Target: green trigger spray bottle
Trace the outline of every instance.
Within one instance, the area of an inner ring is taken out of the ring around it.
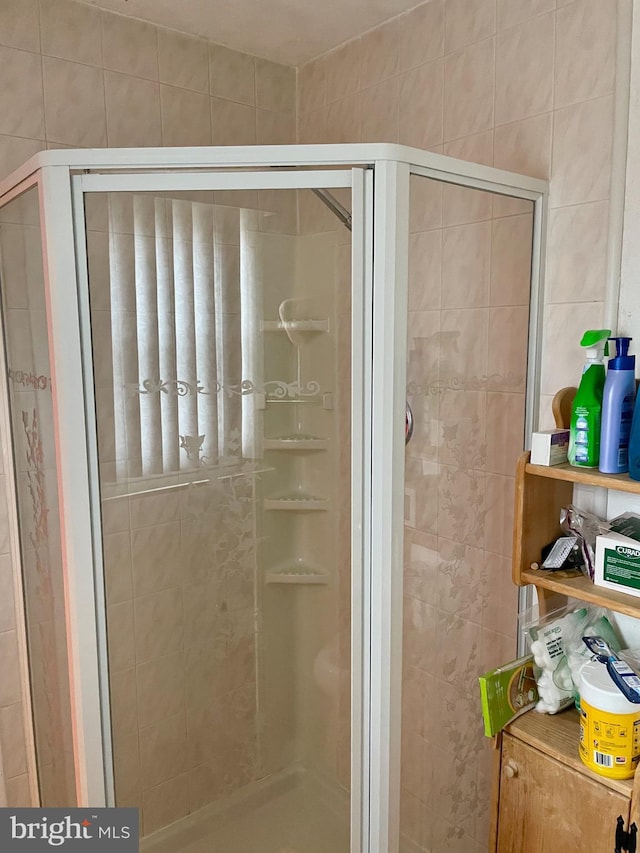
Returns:
[[[603,392],[605,377],[604,357],[606,349],[607,339],[611,334],[610,330],[603,329],[586,331],[579,345],[586,348],[586,360],[581,379],[572,408],[568,457],[570,464],[582,467],[598,467],[600,451],[600,438]]]

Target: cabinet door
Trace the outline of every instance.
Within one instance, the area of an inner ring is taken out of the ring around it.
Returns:
[[[580,850],[586,853],[607,853],[614,850],[617,816],[622,815],[627,826],[629,814],[629,799],[535,749],[505,733],[503,740],[501,770],[497,853],[555,853],[559,851]]]

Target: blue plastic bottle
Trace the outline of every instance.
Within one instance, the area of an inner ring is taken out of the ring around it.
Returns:
[[[635,391],[635,356],[627,355],[631,338],[625,337],[613,337],[609,339],[616,342],[616,355],[609,360],[603,395],[599,469],[605,473],[623,473],[629,471],[629,444],[634,407]]]
[[[629,441],[629,475],[631,479],[640,480],[640,389],[636,396],[635,404]]]

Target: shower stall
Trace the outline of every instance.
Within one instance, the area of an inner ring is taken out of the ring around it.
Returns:
[[[0,286],[2,302],[5,442],[13,455],[10,512],[14,561],[24,603],[34,770],[42,806],[105,805],[139,807],[143,850],[159,853],[379,853],[485,849],[489,824],[490,752],[483,743],[476,676],[515,655],[516,598],[510,583],[512,468],[537,411],[545,182],[401,146],[372,145],[50,151],[36,156],[0,185]]]

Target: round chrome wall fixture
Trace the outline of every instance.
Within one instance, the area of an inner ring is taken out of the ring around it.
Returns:
[[[405,445],[408,444],[413,434],[414,426],[414,419],[412,410],[407,400],[405,411]]]

